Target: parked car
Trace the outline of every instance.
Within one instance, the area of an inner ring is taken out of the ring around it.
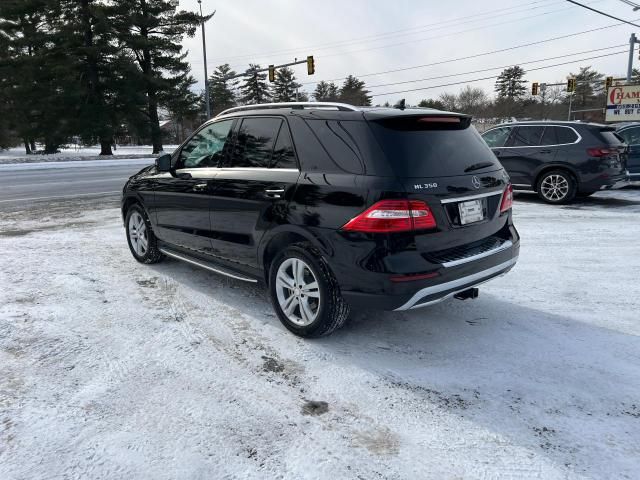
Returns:
[[[520,240],[512,221],[512,190],[505,171],[465,115],[425,109],[362,108],[336,103],[294,103],[260,105],[232,108],[205,124],[171,155],[160,156],[155,163],[130,178],[123,190],[122,210],[129,246],[136,261],[152,264],[167,256],[247,282],[262,281],[267,285],[275,311],[285,327],[304,338],[328,334],[345,323],[351,307],[403,310],[426,306],[452,296],[462,299],[477,297],[477,285],[507,272],[516,264]]]
[[[617,135],[614,127],[593,123],[571,122],[518,122],[500,125],[488,130],[483,134],[483,138],[506,169],[516,190],[533,190],[546,202],[553,204],[569,203],[577,196],[588,196],[600,190],[623,186],[628,179],[628,173],[626,169],[627,147],[622,138]]]
[[[635,181],[640,181],[640,123],[627,123],[627,124],[616,125],[616,133],[627,143],[628,147],[627,168],[629,172],[630,180]]]

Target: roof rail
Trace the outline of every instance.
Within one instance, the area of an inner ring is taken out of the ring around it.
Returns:
[[[271,103],[248,105],[230,108],[219,113],[216,117],[230,113],[252,110],[287,108],[298,109],[336,109],[340,111],[360,111],[357,107],[347,104],[335,102],[283,102],[279,103]]]

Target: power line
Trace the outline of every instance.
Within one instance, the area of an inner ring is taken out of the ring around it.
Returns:
[[[447,78],[470,74],[485,72],[494,70],[498,70],[510,67],[514,65],[512,62],[511,64],[476,70],[459,73],[443,75],[418,79],[374,85],[367,85],[367,88],[376,88],[395,85],[405,84],[438,79]],[[626,44],[594,49],[578,52],[541,59],[517,63],[518,66],[563,58],[600,51],[609,50],[626,46]]]
[[[498,78],[499,75],[494,75],[486,77],[477,78],[461,81],[412,89],[381,93],[372,95],[376,97],[404,93],[420,91],[457,85],[465,84]],[[628,53],[626,50],[608,54],[584,58],[576,60],[528,69],[529,72],[541,70],[585,61],[590,60]]]
[[[456,24],[487,20],[486,18],[477,18],[500,12],[499,15],[493,15],[493,19],[497,16],[504,16],[540,8],[548,5],[539,5],[533,8],[532,5],[553,3],[556,0],[537,0],[533,2],[526,2],[510,7],[486,11],[475,14],[471,14],[446,20],[418,26],[400,29],[392,31],[344,40],[273,51],[260,53],[244,54],[232,56],[214,58],[215,61],[249,58],[262,58],[273,55],[293,53],[308,49],[322,50],[327,48],[356,43],[362,43],[380,37],[411,35],[418,33],[422,30],[431,27],[455,22]],[[524,6],[528,7],[519,11],[507,12],[507,10],[519,9]],[[415,32],[409,32],[412,30],[418,30]],[[470,19],[465,21],[460,20]]]
[[[363,74],[355,75],[358,78],[394,73],[449,63],[481,57],[532,46],[547,43],[558,40],[569,38],[612,28],[624,25],[624,23],[618,23],[605,26],[549,38],[542,40],[526,43],[504,48],[476,54],[423,64],[407,67]],[[342,77],[326,80],[332,82],[342,80],[348,77]],[[303,85],[316,84],[320,81],[302,83]]]
[[[622,2],[634,8],[632,9],[635,11],[636,11],[640,9],[640,5],[637,4],[628,0],[619,0]]]
[[[580,3],[573,0],[565,0],[568,2],[587,9],[610,18],[623,22],[636,27],[640,28],[640,25],[627,21],[615,16],[606,13],[596,9]]]
[[[493,27],[505,25],[520,21],[527,21],[537,17],[548,15],[572,9],[575,7],[570,7],[541,13],[541,14],[514,19],[507,21],[495,23],[447,33],[431,36],[419,38],[407,41],[354,50],[345,51],[321,56],[322,59],[325,59],[338,56],[342,56],[374,50],[383,49],[411,44],[416,44],[416,43],[434,39],[440,39],[444,37],[456,36],[461,34]],[[233,67],[242,66],[238,64]]]

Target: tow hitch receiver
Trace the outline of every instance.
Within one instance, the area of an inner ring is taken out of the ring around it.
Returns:
[[[460,292],[454,295],[454,299],[455,298],[459,300],[474,299],[478,297],[479,295],[479,289],[474,287]]]

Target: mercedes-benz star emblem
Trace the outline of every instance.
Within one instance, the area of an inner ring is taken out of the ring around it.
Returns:
[[[481,185],[479,178],[477,176],[473,176],[471,180],[473,185],[475,189],[479,189]]]

